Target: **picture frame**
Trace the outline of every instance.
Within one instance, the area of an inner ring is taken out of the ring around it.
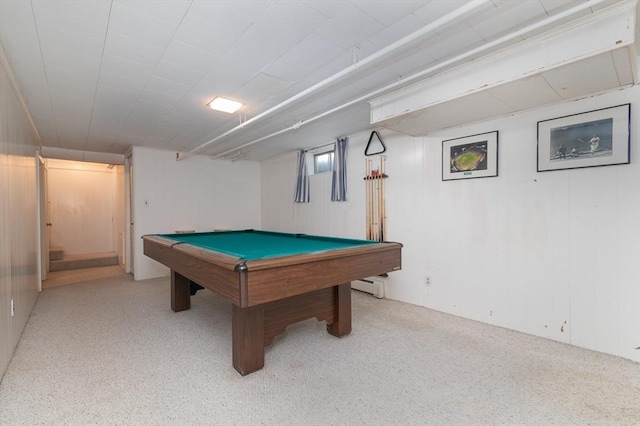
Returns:
[[[541,121],[537,122],[537,172],[624,164],[628,164],[630,160],[630,103]]]
[[[453,139],[443,140],[442,145],[442,180],[444,181],[498,176],[498,131],[484,133]]]

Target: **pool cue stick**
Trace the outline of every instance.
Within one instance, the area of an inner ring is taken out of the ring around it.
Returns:
[[[365,196],[366,206],[365,204],[366,212],[366,237],[369,241],[371,239],[370,224],[369,198],[369,178],[368,180],[369,172],[369,160],[365,158]]]
[[[379,239],[379,198],[378,194],[379,188],[379,173],[375,176],[374,183],[374,187],[375,211],[375,216],[376,220],[375,227],[375,240],[378,241]],[[379,172],[379,168],[378,166],[378,170]]]
[[[379,237],[379,192],[379,183],[378,176],[376,176],[374,183],[374,188],[375,210],[375,217],[376,221],[375,226],[375,240],[378,241]]]
[[[378,237],[378,241],[382,241],[383,229],[383,208],[382,201],[383,203],[382,188],[382,180],[383,182],[382,173],[382,155],[379,159],[378,188],[378,211],[379,209],[378,215],[379,219],[378,230],[379,230]]]
[[[370,183],[371,211],[372,223],[371,221],[372,233],[372,240],[376,241],[376,227],[377,223],[376,219],[375,188],[375,180],[373,174],[373,160],[370,160]]]
[[[371,171],[371,163],[369,159],[367,159],[367,173],[366,180],[367,190],[366,194],[367,198],[367,213],[368,219],[367,228],[368,234],[367,238],[372,241],[372,230],[373,232],[372,226],[373,216],[372,218],[371,203],[372,203],[370,189],[371,191],[371,181],[370,177]]]
[[[381,241],[385,240],[384,232],[385,234],[387,215],[387,201],[384,195],[384,188],[385,168],[387,159],[383,155],[380,167],[382,171],[381,177],[382,193],[382,235],[380,239]]]
[[[372,177],[372,193],[373,203],[374,231],[374,240],[377,241],[378,239],[378,226],[377,191],[377,178]]]
[[[369,181],[369,202],[370,216],[371,240],[375,240],[375,218],[373,194],[373,187],[372,164],[372,160],[369,160],[369,173],[368,177]]]
[[[373,186],[372,188],[373,192],[374,208],[374,240],[377,241],[378,239],[378,206],[377,187],[378,183],[377,180],[377,176],[373,177],[372,175],[373,182]]]
[[[381,219],[381,236],[380,240],[385,242],[385,227],[386,203],[384,187],[384,180],[385,172],[384,174],[385,166],[385,160],[384,156],[381,156],[381,167],[380,165],[381,171],[381,197],[382,199],[381,204],[382,208]]]

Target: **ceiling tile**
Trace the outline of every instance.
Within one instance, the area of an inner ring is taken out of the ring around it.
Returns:
[[[131,8],[157,19],[165,22],[170,25],[175,26],[179,24],[182,20],[187,11],[192,4],[192,0],[164,0],[160,1],[154,0],[126,0],[127,7]],[[116,0],[116,2],[125,2],[125,0]]]
[[[104,42],[95,38],[84,38],[80,34],[60,29],[59,27],[47,24],[38,24],[38,30],[42,54],[44,61],[46,67],[53,67],[73,69],[81,73],[97,73],[99,69]]]
[[[130,98],[115,96],[111,92],[111,97],[105,96],[99,96],[94,105],[94,120],[92,120],[92,127],[101,123],[107,123],[113,126],[112,129],[118,129],[122,125],[129,115],[136,101],[136,98]]]
[[[344,52],[344,49],[329,41],[315,34],[310,35],[279,58],[274,62],[265,67],[264,71],[285,81],[294,82],[301,79],[310,72],[326,64]]]
[[[157,92],[162,93],[174,97],[180,98],[186,94],[190,90],[191,86],[187,85],[171,80],[164,79],[156,76],[154,76],[147,82],[146,89]]]
[[[347,1],[337,1],[315,0],[304,0],[301,2],[317,10],[327,17],[330,18],[340,12],[349,2]]]
[[[112,0],[84,1],[79,1],[75,0],[79,5],[79,6],[90,9],[98,13],[105,15],[109,15],[113,2]],[[50,1],[48,0],[40,0],[43,1]]]
[[[315,69],[301,80],[291,87],[292,90],[297,91],[301,91],[306,89],[321,81],[326,79],[352,65],[352,56],[350,51],[346,51],[328,63]]]
[[[167,62],[175,64],[201,72],[205,72],[213,66],[219,58],[218,56],[181,42],[174,40],[169,45],[162,59]]]
[[[577,5],[581,3],[581,0],[539,0],[542,6],[547,13],[552,14],[549,12],[555,12],[568,9],[569,8]]]
[[[413,14],[423,21],[425,24],[429,24],[439,19],[461,7],[466,5],[470,1],[466,0],[448,0],[446,1],[430,1],[425,5],[413,12]],[[490,1],[487,5],[487,9],[493,9],[494,7]]]
[[[188,44],[210,53],[219,55],[223,53],[249,28],[268,6],[267,2],[258,3],[254,2],[214,2],[200,1],[194,3],[175,34],[175,40]]]
[[[152,75],[155,65],[129,59],[115,54],[105,53],[103,56],[101,70],[101,74],[108,73],[119,75],[130,78],[145,81]]]
[[[232,25],[239,25],[244,28],[249,24],[255,21],[269,6],[270,2],[258,0],[254,1],[247,0],[243,1],[216,1],[201,0],[194,1],[189,11],[188,15],[198,16],[201,20],[213,22],[214,25],[219,23],[226,22],[232,23]]]
[[[156,91],[147,88],[140,94],[139,99],[153,102],[171,107],[174,107],[175,105],[182,97],[178,96],[164,92]]]
[[[38,86],[42,89],[46,89],[46,76],[39,47],[39,41],[35,32],[25,31],[24,32],[17,28],[7,25],[0,27],[0,39],[8,60],[11,62],[14,73],[20,83],[23,90],[30,86]]]
[[[107,29],[107,24],[109,19],[109,15],[98,10],[83,6],[83,2],[75,1],[64,1],[32,0],[34,14],[39,32],[41,31],[43,24],[48,24],[48,27],[55,27],[57,31],[73,34],[77,38],[81,39],[92,38],[99,40],[104,40]],[[92,0],[92,2],[109,4],[110,0]],[[53,31],[49,31],[44,36],[51,35]]]
[[[160,122],[165,115],[172,109],[165,105],[145,100],[138,100],[131,112],[127,125],[131,127],[144,127],[149,125],[149,123],[155,123]]]
[[[245,86],[235,91],[231,97],[232,99],[243,103],[244,105],[242,108],[241,113],[248,113],[253,115],[257,113],[255,106],[259,105],[267,99],[273,96],[263,91],[258,90],[254,90],[249,86]]]
[[[200,114],[193,114],[186,110],[171,110],[163,119],[163,121],[183,126],[187,126],[191,127],[195,125],[202,125],[202,123],[208,123],[212,129],[224,123],[226,117],[216,116],[214,112],[203,105],[200,108],[208,113],[208,117],[207,121],[202,120]]]
[[[414,0],[379,1],[359,0],[354,0],[353,4],[368,15],[385,26],[389,26],[427,4],[429,0],[418,1]]]
[[[163,48],[143,41],[138,39],[125,36],[125,35],[110,31],[107,36],[104,55],[112,55],[122,57],[131,61],[154,66],[160,61],[164,52]]]
[[[484,43],[483,39],[465,23],[459,23],[451,28],[448,32],[434,36],[424,42],[425,47],[419,50],[420,54],[416,54],[414,49],[414,58],[419,59],[423,57],[424,61],[419,72],[424,72],[435,66],[436,68],[432,74],[444,71],[450,67],[437,68],[438,64],[445,60],[451,59]],[[401,61],[388,65],[398,73],[406,77],[407,73],[401,73],[396,65],[401,65]],[[408,64],[416,63],[408,60]]]
[[[319,28],[315,32],[331,42],[349,50],[352,46],[357,45],[360,41],[369,39],[374,34],[382,30],[384,26],[351,4],[349,4]]]
[[[325,22],[326,18],[313,9],[298,3],[278,2],[271,5],[254,25],[247,30],[229,50],[228,55],[238,58],[243,57],[243,61],[252,64],[257,72],[284,54],[313,32],[314,28]]]
[[[424,23],[414,15],[411,14],[392,24],[386,28],[372,35],[368,40],[372,44],[376,51],[381,49],[419,30],[424,27]]]
[[[59,133],[61,133],[61,129],[73,123],[74,128],[77,126],[87,128],[91,114],[92,106],[92,101],[85,98],[73,96],[73,94],[65,93],[60,93],[53,99],[52,104],[56,123]]]
[[[21,31],[35,31],[35,24],[32,7],[30,2],[22,0],[2,0],[0,3],[0,34],[7,34],[3,30],[6,25],[10,25]]]
[[[52,92],[57,90],[63,92],[67,92],[72,93],[76,96],[89,97],[93,98],[96,92],[97,80],[97,75],[92,73],[79,73],[74,70],[70,70],[65,68],[49,67],[47,69],[47,77],[48,83]]]
[[[542,17],[546,17],[546,12],[539,1],[508,1],[500,4],[496,9],[475,16],[467,20],[470,26],[482,37],[488,41],[493,40],[505,35],[509,32],[513,31],[514,28],[519,29],[534,22]]]
[[[163,60],[156,66],[153,72],[153,76],[169,80],[172,80],[187,85],[192,86],[202,79],[205,74],[204,72],[185,67]]]
[[[0,40],[2,40],[3,47],[8,58],[16,66],[27,62],[34,66],[43,66],[39,43],[38,35],[35,31],[28,31],[22,28],[16,26],[4,24],[0,24]]]
[[[244,32],[250,23],[245,26],[238,26],[230,25],[224,21],[224,15],[216,15],[217,20],[222,21],[216,24],[202,19],[191,12],[187,16],[176,32],[174,39],[180,42],[197,48],[215,55],[220,55]]]
[[[110,72],[103,71],[100,75],[99,85],[104,89],[108,89],[115,88],[121,90],[120,95],[126,93],[137,97],[142,91],[146,85],[146,81],[132,78]]]
[[[139,40],[163,48],[167,46],[176,30],[178,23],[171,25],[148,14],[129,6],[130,3],[120,2],[114,2],[109,22],[109,31],[118,33],[131,38]],[[157,3],[161,5],[162,1]]]
[[[288,82],[277,78],[268,74],[260,72],[253,79],[248,82],[245,86],[247,88],[254,91],[260,91],[266,93],[270,95],[276,95],[281,93],[288,88],[291,84]]]

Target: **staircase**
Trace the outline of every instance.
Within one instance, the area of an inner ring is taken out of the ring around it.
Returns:
[[[89,268],[106,266],[119,265],[119,260],[117,254],[113,252],[69,255],[65,255],[63,248],[57,247],[51,247],[49,251],[49,272],[53,272]]]

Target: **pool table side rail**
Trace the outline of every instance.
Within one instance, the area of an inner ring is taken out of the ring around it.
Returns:
[[[238,264],[243,263],[243,259],[238,257],[200,247],[188,243],[176,242],[177,241],[158,235],[146,235],[142,237],[145,243],[145,249],[147,241],[176,251],[182,251],[194,257],[216,263],[218,266],[232,270],[234,270]]]
[[[154,236],[143,236],[144,254],[192,281],[214,292],[238,306],[241,305],[239,287],[239,275],[235,268],[238,264],[239,260],[226,255],[221,255],[189,245],[173,245],[174,242],[165,238]]]
[[[252,306],[302,294],[314,290],[319,290],[370,276],[374,276],[401,269],[401,251],[402,245],[398,243],[386,243],[370,246],[326,252],[317,255],[312,254],[291,256],[297,258],[281,262],[272,262],[269,268],[264,265],[264,261],[247,262],[248,268],[246,291],[240,295],[244,306]]]
[[[249,271],[255,271],[277,267],[284,267],[307,263],[310,261],[320,261],[324,260],[357,255],[367,253],[376,253],[383,252],[402,247],[401,243],[383,242],[355,247],[326,250],[278,257],[266,258],[246,261],[246,266]]]

